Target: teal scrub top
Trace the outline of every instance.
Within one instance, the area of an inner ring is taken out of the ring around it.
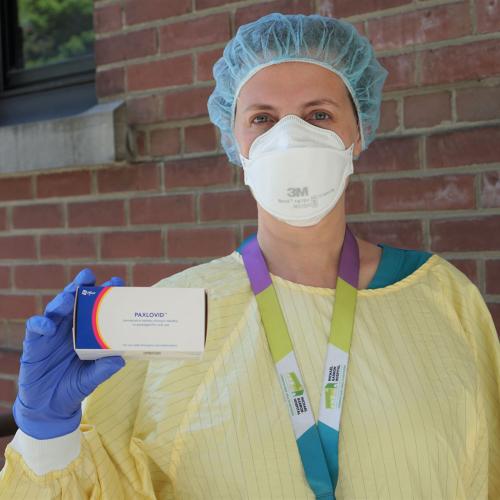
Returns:
[[[422,251],[402,249],[385,244],[378,244],[382,249],[382,255],[377,269],[375,274],[367,288],[372,289],[381,288],[390,285],[399,281],[410,275],[429,259],[433,253]]]

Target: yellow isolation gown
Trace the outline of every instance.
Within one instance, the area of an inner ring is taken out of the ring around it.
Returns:
[[[241,256],[235,252],[157,282],[160,287],[205,287],[209,293],[207,346],[201,361],[128,361],[125,367],[102,385],[85,401],[84,416],[78,435],[82,445],[76,457],[60,469],[37,476],[13,446],[6,447],[6,464],[0,476],[0,498],[5,499],[204,499],[311,499],[315,498],[306,481],[290,421]],[[336,491],[337,499],[500,499],[500,349],[493,322],[479,291],[460,271],[436,254],[410,275],[387,287],[359,291],[339,442],[339,480]],[[272,275],[316,417],[335,290],[303,285]]]

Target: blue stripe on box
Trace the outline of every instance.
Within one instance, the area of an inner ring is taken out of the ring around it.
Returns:
[[[94,304],[100,292],[104,287],[80,286],[77,292],[76,331],[76,338],[75,345],[77,349],[102,349],[95,337],[92,326],[92,312]]]

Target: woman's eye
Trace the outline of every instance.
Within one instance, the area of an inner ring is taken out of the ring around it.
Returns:
[[[313,112],[313,117],[317,117],[319,114],[320,118],[312,118],[315,119],[320,119],[318,120],[322,121],[326,118],[322,118],[321,116],[327,117],[330,116],[326,113],[322,111],[318,111],[314,113]]]
[[[252,119],[252,123],[256,124],[265,123],[268,121],[266,120],[267,121],[257,119],[262,118],[266,119],[269,117],[266,115],[257,115]]]

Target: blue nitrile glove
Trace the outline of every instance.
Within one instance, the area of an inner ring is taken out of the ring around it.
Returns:
[[[21,430],[28,435],[37,439],[48,439],[68,434],[78,428],[81,420],[81,402],[99,385],[124,366],[125,362],[121,356],[111,356],[92,361],[81,361],[73,349],[72,329],[74,300],[76,288],[80,285],[95,286],[95,277],[91,269],[85,268],[80,271],[73,281],[69,284],[47,304],[43,316],[36,315],[29,318],[26,323],[26,330],[20,367],[18,395],[13,406],[14,419]],[[114,277],[101,286],[123,286],[125,282],[120,278]]]

